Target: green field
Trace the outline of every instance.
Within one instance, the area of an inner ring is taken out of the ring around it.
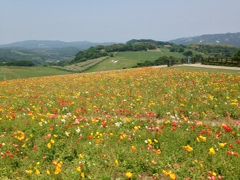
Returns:
[[[18,79],[34,77],[46,76],[55,75],[60,75],[69,74],[70,72],[49,67],[12,67],[6,66],[8,67],[0,67],[0,81],[5,80]]]
[[[166,48],[161,48],[163,49],[153,51],[149,51],[127,52],[121,52],[117,53],[114,57],[111,57],[96,65],[84,72],[94,72],[99,71],[114,70],[121,69],[130,68],[136,65],[138,64],[136,63],[141,63],[145,61],[153,61],[163,56],[171,56],[179,58],[181,58],[184,56],[183,55],[179,53],[171,52]]]

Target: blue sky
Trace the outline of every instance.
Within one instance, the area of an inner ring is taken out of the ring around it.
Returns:
[[[98,42],[123,42],[133,38],[151,38],[157,40],[168,40],[180,37],[184,37],[205,34],[232,32],[240,32],[240,0],[0,0],[0,44],[24,40],[52,40],[75,41],[82,41],[84,40]]]

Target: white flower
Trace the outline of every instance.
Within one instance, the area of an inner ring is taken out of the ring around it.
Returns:
[[[116,127],[120,127],[122,124],[122,122],[116,122],[115,125]]]
[[[69,117],[73,115],[69,112],[70,113],[67,113],[68,118]]]
[[[68,138],[70,134],[70,132],[65,131],[65,134]]]
[[[76,130],[77,133],[79,134],[81,130],[80,130],[79,126]]]

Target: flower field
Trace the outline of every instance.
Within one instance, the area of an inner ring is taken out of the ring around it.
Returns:
[[[135,179],[209,179],[213,180],[222,179],[240,179],[240,121],[240,76],[231,74],[198,72],[190,72],[174,69],[143,68],[131,70],[100,73],[58,76],[6,81],[0,82],[0,179],[7,179]]]

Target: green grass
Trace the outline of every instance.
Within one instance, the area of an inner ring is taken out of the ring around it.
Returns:
[[[171,52],[167,49],[166,48],[162,48],[162,49],[155,51],[151,51],[127,52],[121,52],[117,53],[114,57],[111,57],[107,59],[102,62],[84,72],[94,72],[98,71],[115,70],[119,69],[130,68],[136,65],[138,64],[136,63],[141,63],[145,61],[153,61],[163,56],[172,56],[180,58],[184,56],[183,55],[179,53]]]
[[[5,80],[18,79],[34,77],[46,76],[55,75],[60,75],[69,74],[70,72],[54,68],[48,67],[15,67],[3,66],[5,67],[0,67],[0,81]]]

